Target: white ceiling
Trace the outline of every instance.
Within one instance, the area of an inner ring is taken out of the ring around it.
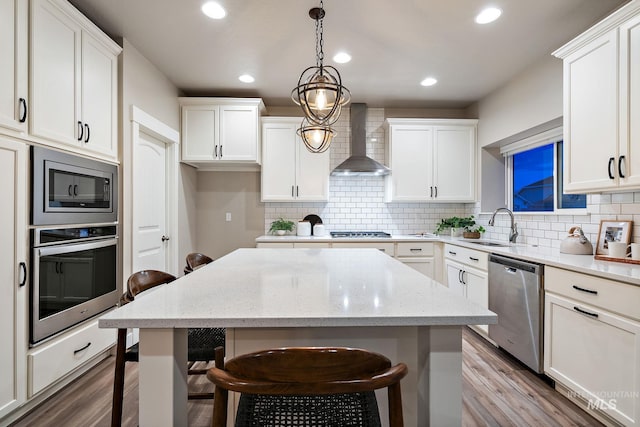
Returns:
[[[607,15],[627,0],[325,0],[324,39],[325,64],[336,66],[342,75],[344,85],[351,90],[353,101],[376,107],[435,108],[463,108],[485,96]],[[264,98],[267,105],[294,106],[289,95],[304,68],[315,64],[315,22],[308,16],[308,9],[319,5],[319,0],[218,0],[228,10],[227,18],[218,22],[205,17],[199,9],[204,0],[70,0],[73,4],[112,37],[124,37],[188,96],[252,96]],[[499,21],[483,26],[474,23],[474,16],[487,4],[499,6],[504,12]],[[334,64],[331,58],[338,50],[347,50],[354,58],[349,64]],[[432,75],[440,81],[433,87],[420,87],[420,80]],[[256,77],[255,83],[245,84],[236,79],[245,72]]]

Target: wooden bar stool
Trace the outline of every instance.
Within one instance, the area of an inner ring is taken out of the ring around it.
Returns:
[[[228,390],[241,393],[235,425],[298,425],[303,426],[350,425],[368,427],[381,425],[374,390],[386,387],[388,391],[389,411],[389,426],[394,427],[403,427],[403,420],[400,381],[407,373],[407,366],[403,363],[392,366],[390,360],[382,355],[361,349],[318,347],[292,347],[266,350],[239,356],[225,362],[222,348],[216,348],[216,366],[208,370],[207,378],[215,384],[215,394],[212,427],[225,427],[227,422]]]

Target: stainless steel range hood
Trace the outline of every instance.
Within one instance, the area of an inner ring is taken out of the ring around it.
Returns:
[[[380,176],[387,175],[391,172],[389,168],[382,164],[366,156],[366,104],[362,103],[352,103],[350,109],[351,133],[351,155],[330,173],[334,176]]]

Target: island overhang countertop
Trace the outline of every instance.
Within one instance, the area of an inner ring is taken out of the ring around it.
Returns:
[[[174,282],[145,293],[144,297],[102,316],[98,326],[108,328],[171,328],[216,327],[239,328],[274,327],[412,326],[488,324],[497,323],[497,315],[450,291],[444,286],[374,249],[262,249],[248,248],[237,250]]]

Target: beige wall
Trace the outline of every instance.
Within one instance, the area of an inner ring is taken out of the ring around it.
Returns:
[[[122,42],[123,49],[119,63],[120,129],[120,151],[121,165],[123,178],[121,182],[123,186],[127,186],[127,190],[131,188],[131,172],[130,168],[131,158],[131,107],[135,106],[177,131],[179,130],[179,109],[178,98],[180,94],[177,88],[150,62],[132,45],[125,38]],[[180,175],[179,189],[178,236],[178,254],[185,254],[192,250],[195,231],[193,221],[189,221],[189,208],[188,201],[191,197],[188,192],[194,190],[193,178],[187,169],[186,176],[186,184]],[[132,204],[130,191],[122,191],[123,197],[121,206],[122,218],[122,225],[121,230],[123,246],[123,277],[127,278],[131,273],[131,208]],[[177,264],[181,267],[183,263],[181,259]],[[172,273],[178,273],[178,267]]]
[[[478,127],[478,145],[483,147],[529,129],[533,128],[562,116],[562,61],[549,55],[506,84],[478,102],[477,111],[479,120]]]
[[[197,172],[196,220],[196,227],[198,231],[196,242],[196,250],[204,253],[214,258],[218,258],[240,247],[255,247],[255,238],[264,234],[264,204],[260,202],[260,172]],[[227,222],[225,217],[227,213],[231,213],[231,221]]]

